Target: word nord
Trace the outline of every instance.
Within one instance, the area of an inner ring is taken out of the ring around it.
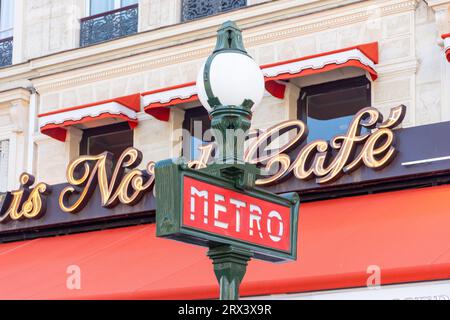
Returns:
[[[290,250],[290,208],[272,203],[255,197],[251,197],[246,195],[184,176],[183,189],[185,203],[183,211],[183,226],[215,234],[228,237],[279,250],[286,251]]]
[[[143,157],[141,152],[134,148],[129,148],[124,151],[115,165],[112,162],[112,154],[107,152],[94,156],[82,156],[75,160],[68,166],[67,173],[67,179],[70,185],[63,189],[59,197],[59,206],[64,212],[71,213],[76,213],[82,210],[91,198],[92,194],[98,186],[102,201],[102,207],[111,208],[120,203],[128,205],[133,205],[140,201],[145,193],[152,187],[154,180],[153,169],[154,171],[154,162],[149,162],[145,172],[136,168],[141,162]]]

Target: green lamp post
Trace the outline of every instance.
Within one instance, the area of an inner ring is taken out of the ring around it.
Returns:
[[[202,67],[197,78],[197,93],[202,104],[208,110],[215,140],[218,150],[214,163],[197,170],[189,167],[183,159],[169,159],[158,162],[155,166],[156,228],[156,236],[210,248],[207,255],[213,261],[214,271],[220,286],[220,300],[235,300],[239,298],[239,286],[245,274],[248,262],[252,258],[273,262],[295,260],[297,253],[297,222],[299,206],[299,196],[295,193],[277,195],[254,187],[259,170],[254,164],[245,163],[243,159],[244,141],[251,124],[252,112],[262,100],[264,93],[264,78],[261,70],[244,48],[241,32],[234,22],[228,21],[219,28],[216,47]]]
[[[202,170],[212,174],[229,180],[233,180],[237,189],[250,189],[254,187],[258,170],[256,166],[244,162],[243,155],[245,137],[251,125],[252,111],[262,100],[264,93],[264,77],[260,68],[248,54],[244,46],[241,31],[233,21],[226,21],[218,30],[216,47],[202,67],[197,78],[197,90],[199,98],[204,107],[208,110],[214,135],[218,150],[215,163]],[[247,264],[253,255],[249,250],[229,245],[222,245],[209,248],[208,255],[213,261],[215,274],[220,285],[220,299],[234,300],[239,298],[239,286],[245,274]]]

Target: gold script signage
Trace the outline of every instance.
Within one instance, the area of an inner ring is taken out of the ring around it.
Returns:
[[[145,172],[135,168],[142,162],[142,153],[134,148],[128,148],[122,153],[114,168],[112,160],[113,154],[106,152],[96,156],[83,156],[75,160],[68,166],[66,176],[70,185],[63,189],[59,197],[59,204],[61,209],[65,212],[72,213],[76,213],[82,210],[86,205],[97,186],[98,186],[101,197],[102,206],[109,208],[113,207],[120,203],[128,205],[134,205],[140,200],[146,191],[150,189],[154,181],[154,162],[149,162]]]
[[[323,184],[332,182],[338,179],[341,175],[350,173],[358,168],[363,164],[371,169],[380,169],[386,166],[393,160],[396,150],[393,145],[394,135],[392,129],[399,125],[405,117],[406,108],[403,104],[391,109],[389,117],[384,122],[382,115],[377,109],[370,107],[363,109],[356,114],[349,126],[346,135],[337,135],[329,141],[321,140],[316,140],[305,145],[292,162],[287,154],[289,150],[305,141],[308,133],[306,125],[301,121],[287,121],[271,128],[262,135],[246,150],[245,157],[246,162],[259,164],[264,163],[266,171],[273,171],[275,166],[278,170],[269,177],[257,180],[256,184],[261,186],[272,184],[292,172],[297,179],[306,180],[316,177],[316,183]],[[288,127],[297,127],[297,134],[275,152],[258,158],[257,153],[270,137]],[[361,134],[363,128],[372,132]]]
[[[308,129],[304,122],[297,120],[285,121],[267,130],[249,143],[245,153],[245,162],[258,164],[267,174],[256,181],[256,185],[263,186],[278,182],[292,174],[298,179],[305,180],[315,178],[317,183],[322,184],[331,183],[344,174],[348,174],[364,165],[369,168],[380,169],[389,164],[394,158],[396,151],[394,144],[395,137],[393,129],[401,123],[405,115],[406,107],[401,105],[391,109],[389,116],[385,121],[377,109],[371,107],[363,109],[355,115],[345,135],[337,135],[329,141],[316,140],[306,144]],[[119,204],[134,206],[153,187],[155,162],[150,161],[144,171],[137,168],[142,161],[142,153],[134,148],[127,148],[114,165],[112,160],[113,156],[109,151],[98,155],[81,156],[70,163],[66,173],[68,183],[58,195],[58,205],[63,212],[74,214],[82,210],[90,200],[95,189],[99,189],[101,205],[106,208],[111,208]],[[21,187],[7,195],[0,212],[0,223],[6,223],[11,220],[34,219],[41,217],[46,211],[46,197],[52,189],[44,183],[39,183],[31,189],[35,178],[25,172],[20,178]],[[201,154],[198,160],[189,161],[188,166],[199,169],[206,167],[211,159],[213,144],[200,147]],[[285,138],[283,144],[275,149],[270,147],[274,137]],[[301,146],[297,154],[293,156],[287,153]]]
[[[344,174],[348,174],[363,165],[373,169],[381,169],[387,165],[393,160],[396,150],[394,146],[394,134],[392,130],[400,124],[404,118],[407,109],[403,104],[391,109],[388,119],[384,120],[382,115],[377,109],[370,107],[360,110],[353,118],[345,135],[337,135],[329,141],[321,140],[316,140],[304,145],[293,160],[288,154],[292,149],[304,143],[308,135],[308,129],[304,122],[297,120],[286,121],[269,128],[247,147],[244,156],[246,162],[257,164],[270,174],[256,181],[257,185],[262,186],[271,185],[292,174],[300,180],[307,180],[315,177],[317,183],[322,184],[331,183]],[[198,168],[206,167],[213,149],[211,145],[207,145],[200,148],[201,154],[198,160],[190,162],[190,166]],[[287,134],[290,131],[296,131],[296,134],[274,150],[269,150],[271,146],[270,142]],[[361,133],[364,127],[369,133]]]
[[[38,183],[31,191],[30,188],[34,183],[34,177],[24,172],[19,178],[21,186],[20,189],[11,192],[11,194],[6,196],[2,207],[7,209],[1,212],[0,221],[2,224],[12,220],[33,219],[41,217],[46,212],[46,196],[51,193],[51,187],[44,183]]]

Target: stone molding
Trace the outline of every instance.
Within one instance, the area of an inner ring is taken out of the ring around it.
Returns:
[[[163,67],[168,65],[196,60],[207,56],[213,47],[217,17],[211,17],[205,19],[141,33],[136,35],[91,47],[72,50],[36,59],[24,64],[17,65],[0,72],[7,78],[28,77],[41,94],[92,82]],[[375,6],[373,1],[344,1],[353,5],[317,12],[340,2],[335,0],[323,1],[310,0],[305,4],[298,5],[298,1],[286,0],[272,2],[223,15],[223,18],[235,19],[244,29],[246,46],[250,48],[267,43],[314,33],[367,20],[376,10],[379,17],[414,10],[418,0],[378,0]],[[292,17],[288,19],[277,20],[279,17]],[[179,32],[181,26],[184,33]]]

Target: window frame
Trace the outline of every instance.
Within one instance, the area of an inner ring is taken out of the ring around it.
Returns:
[[[79,149],[79,155],[81,156],[86,155],[90,155],[88,151],[89,151],[89,138],[102,135],[111,134],[117,133],[121,131],[131,131],[132,135],[132,142],[131,147],[134,146],[134,131],[127,122],[119,122],[121,123],[116,123],[98,127],[83,129],[82,140],[81,138]],[[117,158],[121,156],[115,154],[114,157]]]
[[[308,123],[307,119],[308,117],[307,110],[307,97],[313,95],[335,91],[338,89],[349,89],[359,87],[366,86],[366,98],[369,107],[371,105],[372,91],[371,81],[365,76],[356,77],[322,83],[317,84],[301,88],[300,95],[297,102],[297,119],[303,121],[308,127]]]

